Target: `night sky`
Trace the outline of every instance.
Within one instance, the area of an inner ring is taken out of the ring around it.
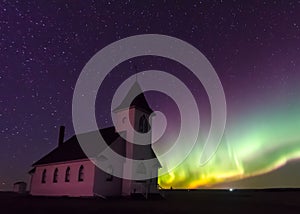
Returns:
[[[72,119],[72,99],[74,87],[81,71],[90,58],[105,46],[120,39],[139,34],[164,34],[184,40],[197,48],[206,56],[217,72],[224,88],[227,102],[227,116],[226,137],[215,158],[204,170],[192,164],[198,156],[197,149],[183,165],[169,175],[161,178],[160,185],[167,187],[209,187],[214,184],[253,176],[272,171],[285,164],[288,160],[300,158],[300,12],[300,0],[267,1],[251,0],[175,1],[50,1],[9,1],[1,0],[0,7],[0,179],[0,190],[10,189],[13,183],[20,180],[27,180],[31,164],[57,146],[59,125],[66,125],[66,139],[74,134]],[[187,69],[178,63],[159,57],[148,56],[131,59],[117,66],[106,79],[97,95],[102,98],[97,103],[97,119],[100,127],[111,126],[110,107],[112,96],[119,85],[127,78],[139,71],[151,69],[165,70],[181,79],[191,90],[201,108],[200,113],[209,116],[209,104],[203,87]],[[177,112],[173,102],[159,93],[148,93],[147,98],[152,108],[161,110],[174,119],[174,129],[170,132],[175,134]],[[281,181],[283,186],[296,186],[300,187],[300,183],[289,184],[290,176],[300,177],[300,167],[293,166],[294,175],[290,170],[281,170],[286,174]]]

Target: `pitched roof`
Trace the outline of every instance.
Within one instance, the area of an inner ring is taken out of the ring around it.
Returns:
[[[43,157],[39,160],[32,164],[32,166],[33,166],[52,163],[83,159],[87,158],[80,145],[77,138],[80,137],[78,138],[84,137],[85,139],[89,139],[88,142],[91,143],[87,146],[94,146],[93,155],[95,156],[101,152],[104,148],[99,148],[99,144],[95,145],[95,143],[92,139],[96,139],[96,135],[100,131],[101,134],[103,138],[108,145],[110,145],[114,142],[119,138],[121,138],[119,134],[115,132],[115,128],[114,127],[110,127],[108,128],[102,129],[98,131],[95,131],[73,136],[62,144]]]
[[[29,171],[29,174],[35,172],[35,166],[40,165],[54,163],[69,161],[78,160],[87,158],[86,154],[83,152],[82,147],[83,145],[78,143],[78,137],[80,140],[82,136],[83,137],[92,152],[91,157],[95,157],[105,149],[105,145],[100,144],[96,141],[97,139],[96,135],[100,132],[103,138],[108,145],[114,150],[113,145],[120,143],[124,141],[122,137],[116,132],[114,127],[110,127],[108,128],[102,129],[98,131],[95,131],[73,136],[50,152],[39,160],[32,164],[34,168]],[[148,159],[156,157],[155,153],[150,145],[144,145],[146,146],[150,146],[151,151],[150,156],[144,157],[142,158]],[[120,154],[120,150],[115,152],[119,153],[120,155],[125,156],[125,144],[123,144],[124,148],[121,144],[116,146],[123,148],[121,149],[122,154]],[[136,150],[142,149],[143,145],[135,145]]]
[[[14,185],[25,184],[27,183],[23,181],[17,181],[19,182],[15,182]]]
[[[153,111],[150,107],[148,103],[140,86],[137,81],[132,85],[132,86],[124,99],[118,107],[113,110],[115,111],[119,111],[117,110],[125,109],[129,107],[135,107],[143,110],[149,113],[152,113]],[[133,101],[130,104],[130,102],[133,97],[135,97]],[[136,97],[134,96],[137,95]]]

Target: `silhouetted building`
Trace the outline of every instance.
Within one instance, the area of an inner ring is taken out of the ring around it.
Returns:
[[[19,181],[19,182],[14,183],[13,188],[13,192],[16,192],[22,194],[26,193],[26,189],[27,185],[26,182]]]
[[[149,106],[138,83],[135,82],[125,99],[114,111],[117,117],[116,123],[115,127],[111,127],[92,132],[86,133],[80,135],[94,140],[94,136],[100,131],[103,138],[109,147],[116,152],[121,155],[128,158],[141,160],[141,163],[136,172],[132,172],[133,168],[130,162],[120,163],[122,167],[123,173],[141,173],[145,175],[150,175],[155,178],[143,180],[127,180],[116,177],[99,169],[85,154],[82,150],[80,146],[76,135],[65,141],[64,140],[64,126],[60,130],[58,147],[33,164],[33,169],[29,172],[31,176],[30,194],[34,195],[57,196],[101,196],[101,197],[122,195],[127,196],[136,193],[144,194],[153,193],[157,193],[157,179],[159,164],[151,145],[151,136],[145,140],[149,141],[149,145],[139,145],[131,143],[136,139],[135,133],[128,128],[129,121],[138,132],[144,133],[151,129],[151,120],[150,115],[153,111]],[[97,148],[94,152],[92,160],[101,161],[105,161],[107,157],[99,156],[101,152],[101,148]],[[147,170],[143,164],[142,160],[152,159],[153,157],[156,161],[151,170]],[[140,93],[131,103],[127,103],[130,97],[137,89]],[[109,166],[106,172],[114,172],[113,166]],[[127,136],[128,142],[121,137],[123,134]]]

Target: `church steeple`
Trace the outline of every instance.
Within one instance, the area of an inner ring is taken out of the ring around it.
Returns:
[[[149,185],[152,183],[157,183],[157,170],[160,165],[152,148],[152,144],[151,115],[153,111],[150,107],[137,80],[136,80],[119,106],[113,110],[115,114],[115,128],[116,132],[121,133],[126,136],[125,149],[126,160],[123,166],[123,173],[124,177],[132,176],[136,179],[132,180],[126,179],[122,180],[122,195],[130,195],[139,191],[143,191],[143,189],[150,189]],[[143,160],[155,159],[156,159],[154,164],[145,168]],[[152,177],[151,176],[155,175],[153,179],[147,179],[143,178],[141,182],[135,181],[144,176]],[[139,160],[140,163],[133,162],[130,160]]]
[[[128,92],[126,96],[119,106],[114,109],[114,112],[124,109],[134,107],[141,110],[145,111],[150,114],[154,111],[150,108],[150,107],[139,84],[136,80]],[[130,104],[131,99],[136,95],[137,95],[131,103]]]

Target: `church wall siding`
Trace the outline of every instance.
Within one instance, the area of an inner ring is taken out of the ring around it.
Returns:
[[[122,181],[120,178],[114,177],[106,173],[100,169],[96,167],[95,170],[95,176],[94,191],[96,195],[105,196],[103,197],[110,196],[119,196],[121,193],[122,185]]]
[[[32,176],[32,181],[30,193],[33,195],[54,196],[93,196],[94,171],[95,166],[88,160],[84,161],[80,161],[65,163],[54,164],[41,166],[37,166],[35,172]],[[84,167],[84,177],[83,181],[78,181],[78,177],[79,169],[82,164]],[[65,182],[66,169],[70,166],[70,177],[69,182]],[[57,183],[53,182],[53,178],[54,172],[57,167],[58,172]],[[42,183],[42,175],[45,168],[46,170],[46,176],[45,183]]]

